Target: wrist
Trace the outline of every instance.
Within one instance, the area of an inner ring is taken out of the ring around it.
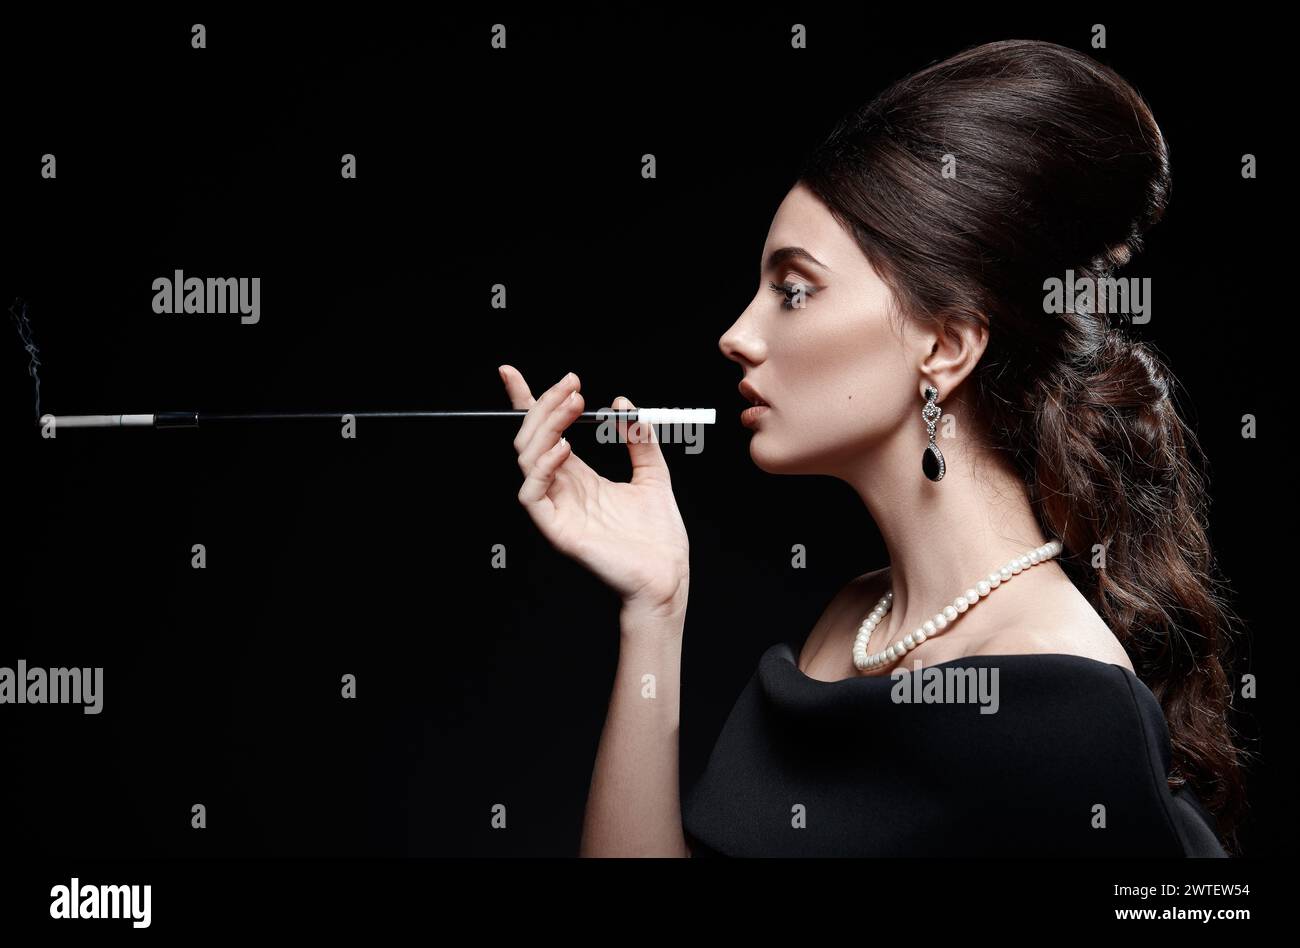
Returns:
[[[683,564],[677,570],[671,582],[659,582],[644,586],[635,594],[625,596],[622,600],[621,610],[623,614],[654,620],[673,620],[683,618],[686,611],[690,581],[690,568]]]
[[[681,598],[651,603],[625,599],[620,609],[620,626],[624,635],[657,635],[667,637],[679,636],[683,633],[686,610],[685,594]]]

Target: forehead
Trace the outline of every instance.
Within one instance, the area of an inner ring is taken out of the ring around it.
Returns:
[[[856,244],[835,219],[825,204],[805,186],[800,184],[790,190],[780,204],[772,220],[764,247],[764,257],[774,249],[789,246],[802,247],[833,270],[848,264],[852,257],[860,255]]]
[[[860,304],[874,306],[892,306],[894,297],[892,291],[881,278],[856,240],[835,218],[826,204],[804,185],[800,184],[787,193],[773,218],[762,253],[759,267],[765,267],[772,252],[784,247],[801,247],[829,269],[829,274],[810,267],[813,274],[852,288]]]

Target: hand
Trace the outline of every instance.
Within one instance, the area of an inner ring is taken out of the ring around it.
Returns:
[[[544,536],[556,549],[582,563],[622,597],[624,609],[646,610],[648,614],[669,616],[685,608],[689,582],[689,542],[672,490],[669,471],[651,425],[619,423],[620,436],[627,431],[626,441],[633,468],[630,482],[613,482],[595,473],[560,435],[585,408],[578,377],[572,372],[535,400],[520,372],[506,364],[499,370],[514,409],[528,410],[513,444],[525,479],[517,497]],[[629,400],[621,396],[610,406],[618,410],[635,408]]]

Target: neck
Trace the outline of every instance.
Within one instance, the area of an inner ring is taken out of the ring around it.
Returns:
[[[932,482],[922,473],[921,460],[928,438],[920,421],[897,434],[869,457],[856,458],[854,468],[837,473],[857,491],[882,534],[889,557],[893,603],[885,624],[900,633],[917,628],[986,574],[1049,540],[1036,521],[1024,481],[1006,459],[992,454],[977,455],[967,439],[937,437],[936,442],[945,455],[946,473],[940,482]],[[1054,562],[1032,570],[1039,578],[1060,580],[1065,575]]]

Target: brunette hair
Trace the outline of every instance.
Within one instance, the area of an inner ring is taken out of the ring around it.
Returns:
[[[1044,304],[1046,278],[1105,280],[1142,248],[1143,234],[1163,216],[1171,188],[1167,145],[1144,99],[1117,73],[1080,52],[1047,42],[1012,40],[973,47],[894,84],[867,105],[842,119],[824,142],[806,157],[797,180],[814,192],[857,242],[894,293],[902,316],[936,326],[974,319],[989,326],[989,345],[966,383],[967,399],[995,450],[1009,458],[1026,480],[1039,526],[1064,544],[1059,563],[1123,643],[1137,672],[1163,705],[1172,745],[1171,790],[1187,785],[1214,816],[1225,849],[1237,850],[1235,827],[1244,807],[1243,756],[1228,720],[1232,689],[1226,669],[1236,618],[1226,600],[1207,536],[1205,459],[1175,404],[1175,379],[1150,347],[1133,339],[1105,308],[1051,315]],[[1099,548],[1105,553],[1102,569],[1090,562]]]

